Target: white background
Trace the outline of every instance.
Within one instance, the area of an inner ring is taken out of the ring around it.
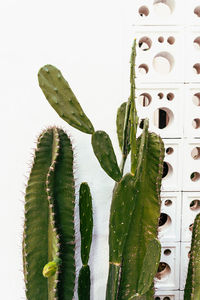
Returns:
[[[133,21],[131,19],[132,1],[102,0],[83,0],[47,1],[8,0],[0,2],[0,108],[1,138],[0,199],[1,203],[0,218],[0,277],[1,287],[0,298],[4,300],[14,300],[25,299],[22,269],[21,243],[23,228],[23,194],[31,163],[31,157],[37,136],[45,127],[53,125],[61,125],[70,133],[74,142],[76,157],[76,170],[75,175],[78,179],[78,183],[83,180],[89,182],[94,200],[95,226],[94,233],[95,237],[92,247],[91,261],[92,275],[92,299],[99,300],[104,299],[106,279],[108,252],[107,242],[109,207],[112,193],[113,182],[100,168],[92,152],[89,136],[74,130],[60,119],[48,103],[38,85],[37,78],[37,73],[40,67],[48,63],[52,64],[58,67],[68,81],[86,113],[92,122],[96,130],[101,129],[106,131],[111,137],[120,161],[120,155],[115,131],[115,121],[117,109],[122,102],[126,101],[129,94],[129,58],[132,41],[131,28]]]

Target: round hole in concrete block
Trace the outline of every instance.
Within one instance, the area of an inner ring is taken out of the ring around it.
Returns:
[[[200,6],[197,6],[194,10],[194,14],[198,17],[200,17]]]
[[[170,73],[173,68],[174,64],[174,59],[172,55],[168,52],[163,51],[163,52],[158,53],[153,59],[153,66],[156,72],[158,72],[160,74],[165,75],[169,73]]]
[[[192,100],[194,104],[194,105],[199,106],[200,106],[200,93],[197,93],[193,95]]]
[[[194,120],[193,118],[192,125],[194,129],[199,129],[200,127],[200,119],[199,118],[195,118]]]
[[[138,11],[141,17],[147,17],[149,14],[149,10],[147,6],[141,6]]]
[[[192,231],[193,231],[193,228],[194,224],[193,223],[189,225],[189,230]]]
[[[158,93],[157,96],[158,94],[158,99],[161,100],[163,99],[164,95],[163,93]]]
[[[154,7],[155,13],[156,13],[158,17],[163,18],[167,18],[173,13],[175,6],[175,1],[173,0],[154,0]]]
[[[198,160],[196,159],[200,159],[200,147],[196,147],[192,149],[194,150],[191,151],[191,155],[193,159]]]
[[[161,298],[160,297],[156,297],[155,300],[161,300]]]
[[[169,256],[171,254],[171,250],[169,249],[165,249],[164,251],[164,255]]]
[[[166,153],[169,155],[173,153],[174,151],[175,150],[171,147],[169,147],[166,149]]]
[[[200,37],[199,36],[195,38],[193,42],[194,46],[194,47],[196,50],[200,50]]]
[[[163,280],[167,279],[171,272],[171,268],[170,267],[167,263],[163,262],[160,262],[159,265],[158,270],[156,276],[157,279],[159,280]]]
[[[158,231],[160,232],[164,230],[168,229],[168,228],[170,225],[172,221],[171,220],[170,216],[164,213],[161,213],[160,216],[159,220],[159,224]]]
[[[193,199],[195,200],[191,201],[190,205],[190,209],[194,211],[196,211],[200,210],[200,200],[197,199]]]
[[[174,98],[174,94],[172,93],[168,93],[167,95],[167,99],[168,101],[172,101]]]
[[[197,63],[193,65],[193,72],[197,75],[199,75],[200,73],[200,63]]]
[[[154,126],[155,126],[160,129],[163,129],[171,125],[174,119],[174,117],[173,113],[170,109],[165,107],[160,107],[162,108],[157,108],[154,112],[153,120]]]
[[[148,65],[144,64],[140,64],[138,68],[139,74],[142,75],[146,75],[148,73],[149,69]]]
[[[146,36],[142,37],[139,41],[138,46],[139,44],[139,48],[140,48],[144,51],[146,51],[150,49],[152,45],[152,42],[150,38]]]
[[[149,95],[151,94],[146,93],[142,93],[138,98],[138,100],[139,104],[143,106],[144,107],[145,107],[149,106],[152,100],[151,96]]]
[[[173,171],[173,169],[171,165],[167,162],[164,162],[163,165],[163,170],[162,179],[164,179],[168,178],[172,175]]]
[[[162,43],[164,42],[164,37],[162,36],[161,35],[158,39],[159,42]]]
[[[171,300],[171,298],[169,297],[164,297],[163,300]]]
[[[172,205],[172,200],[168,199],[166,200],[165,201],[165,206],[169,206],[168,207]]]
[[[200,173],[198,172],[193,172],[190,177],[191,181],[196,182],[200,180]]]
[[[168,37],[167,42],[171,45],[173,45],[175,42],[175,38],[173,36],[169,36],[171,37]]]

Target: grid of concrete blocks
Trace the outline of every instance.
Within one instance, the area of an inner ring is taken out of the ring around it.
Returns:
[[[200,2],[195,0],[186,1],[180,0],[135,0],[133,5],[134,35],[137,39],[136,75],[137,79],[137,108],[140,119],[140,125],[142,129],[142,119],[148,116],[150,123],[150,130],[156,132],[163,138],[165,145],[165,157],[161,198],[162,202],[159,235],[162,247],[160,270],[155,280],[156,293],[155,300],[183,300],[183,292],[187,273],[188,259],[192,230],[192,225],[196,214],[200,212]]]

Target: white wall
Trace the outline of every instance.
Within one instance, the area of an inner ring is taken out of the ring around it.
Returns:
[[[0,236],[1,240],[0,252],[1,264],[0,280],[1,284],[1,299],[8,300],[13,299],[17,300],[25,298],[22,271],[21,244],[23,228],[23,196],[26,180],[25,175],[28,175],[31,163],[31,157],[36,139],[41,130],[51,125],[61,125],[69,132],[74,141],[76,157],[76,176],[79,182],[83,180],[89,182],[94,200],[95,222],[95,238],[92,249],[92,274],[93,278],[92,299],[99,300],[104,299],[108,253],[107,240],[109,207],[113,183],[100,168],[92,152],[90,141],[90,137],[74,130],[60,119],[48,103],[38,85],[37,78],[37,73],[40,67],[48,63],[55,65],[61,70],[73,89],[86,113],[93,123],[96,129],[102,129],[109,133],[113,141],[119,159],[120,158],[115,131],[115,123],[116,111],[121,102],[125,101],[129,94],[129,61],[130,47],[132,42],[130,36],[131,21],[129,17],[131,13],[131,1],[109,0],[62,1],[38,0],[33,1],[21,0],[7,0],[0,3],[0,16],[1,40],[0,53],[0,80],[1,90],[0,94],[1,152],[1,166],[0,170],[1,184]]]

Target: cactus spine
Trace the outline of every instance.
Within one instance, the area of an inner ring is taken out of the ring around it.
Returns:
[[[193,300],[200,299],[200,250],[199,252],[200,246],[200,214],[198,214],[195,219],[193,228],[192,239],[190,255],[187,278],[185,287],[184,296],[184,300]]]
[[[92,198],[91,196],[89,187],[87,183],[82,183],[80,187],[79,194],[79,210],[80,222],[81,244],[81,257],[83,266],[82,267],[79,274],[78,288],[78,292],[79,300],[90,300],[90,269],[88,263],[91,245],[92,239],[93,223],[92,202]]]
[[[26,287],[26,296],[28,300],[53,300],[58,299],[67,300],[72,299],[74,292],[75,271],[74,250],[74,203],[75,199],[74,192],[73,163],[73,154],[70,140],[64,131],[54,127],[46,130],[39,137],[33,165],[26,190],[25,203],[25,219],[23,239],[23,250],[24,272]],[[42,272],[48,279],[42,276]]]
[[[110,249],[109,256],[110,260],[106,299],[109,300],[128,300],[132,299],[143,300],[149,300],[153,298],[153,280],[156,272],[160,257],[160,244],[157,239],[157,230],[160,211],[160,191],[164,154],[164,146],[162,140],[156,134],[148,132],[148,120],[144,120],[144,127],[142,135],[137,139],[136,138],[138,119],[135,102],[135,71],[136,41],[134,41],[131,58],[131,64],[130,81],[131,87],[130,96],[127,102],[122,104],[118,110],[117,119],[117,129],[119,144],[122,151],[122,160],[119,168],[111,141],[108,135],[102,131],[95,132],[93,127],[81,109],[75,96],[68,96],[71,90],[59,71],[54,67],[45,66],[39,72],[39,83],[47,99],[61,117],[71,125],[82,131],[92,135],[92,144],[94,152],[101,166],[110,177],[116,181],[113,194],[110,217],[110,224],[109,241]],[[124,166],[128,155],[131,150],[131,172],[123,176]],[[71,107],[80,107],[75,112]],[[58,82],[58,74],[62,80]],[[44,71],[48,67],[48,72]],[[54,90],[56,87],[56,95]]]

